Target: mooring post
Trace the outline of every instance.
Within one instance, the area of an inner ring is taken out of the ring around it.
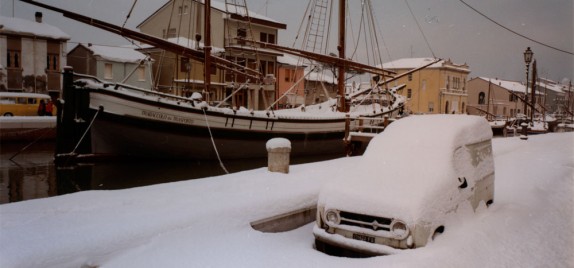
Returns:
[[[274,172],[289,173],[290,155],[291,149],[291,145],[290,141],[284,138],[273,138],[266,143],[266,147],[268,152],[268,171]]]
[[[527,130],[528,132],[527,128],[528,124],[526,122],[522,122],[521,125],[522,129],[522,133],[520,137],[521,140],[528,140],[528,135]]]
[[[73,138],[74,128],[74,116],[75,112],[74,97],[73,79],[74,75],[73,68],[69,66],[65,66],[63,74],[63,79],[62,96],[56,101],[57,113],[57,126],[56,149],[55,155],[62,154],[71,152],[74,148],[75,142]]]

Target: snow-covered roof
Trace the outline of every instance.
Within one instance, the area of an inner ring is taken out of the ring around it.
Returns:
[[[310,67],[306,67],[304,72],[305,72],[307,82],[308,81],[312,81],[323,82],[333,84],[338,84],[338,81],[332,76],[328,74],[324,71],[314,71],[307,75],[307,74],[310,70]]]
[[[277,62],[283,64],[285,64],[295,66],[306,66],[306,61],[308,64],[308,60],[306,59],[299,60],[301,59],[297,57],[289,54],[285,54],[285,52],[282,56],[278,56],[277,58]]]
[[[413,69],[421,67],[437,60],[433,58],[403,58],[382,64],[382,69],[388,69],[392,70],[401,69]],[[446,68],[457,69],[464,72],[470,72],[468,66],[465,64],[457,64],[453,63],[449,60],[441,60],[425,68]],[[381,67],[380,63],[377,67]]]
[[[501,87],[511,91],[514,92],[524,93],[526,87],[521,82],[513,81],[502,80],[495,78],[480,77],[478,78],[486,81],[490,81],[493,84],[497,85]]]
[[[383,69],[412,69],[417,68],[435,61],[435,59],[429,58],[404,58],[400,59],[389,62],[383,64]],[[442,66],[442,65],[443,60],[438,62],[426,68],[438,68]],[[377,65],[378,68],[381,65]]]
[[[121,47],[110,46],[94,45],[90,45],[86,46],[79,43],[76,47],[81,46],[91,51],[94,55],[110,61],[126,63],[135,63],[139,62],[147,57],[146,55],[134,49],[136,48],[131,46]]]
[[[265,16],[252,11],[251,9],[248,9],[249,15],[249,17],[268,21],[273,22],[278,22],[266,16]],[[226,4],[222,2],[215,1],[211,1],[211,7],[219,10],[225,13],[226,11]],[[230,8],[229,13],[243,15],[241,9],[235,8],[234,10],[233,5],[230,5]],[[199,0],[199,2],[204,3],[204,1],[203,0]]]
[[[567,90],[565,86],[561,84],[554,81],[552,81],[548,79],[541,78],[537,83],[538,86],[541,87],[546,88],[552,91],[559,93],[563,93]]]
[[[0,16],[0,33],[12,33],[24,35],[28,35],[47,38],[69,40],[70,36],[57,27],[47,24],[43,22],[39,22],[31,21],[19,18]]]

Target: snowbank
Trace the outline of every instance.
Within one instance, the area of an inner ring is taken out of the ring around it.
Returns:
[[[496,167],[496,185],[495,202],[489,209],[454,219],[453,227],[424,248],[404,251],[395,255],[361,259],[350,259],[327,256],[313,249],[312,223],[290,232],[272,234],[255,231],[250,226],[249,222],[315,204],[318,191],[324,183],[343,177],[353,179],[353,170],[364,157],[343,158],[319,163],[292,166],[288,175],[268,172],[264,168],[223,176],[114,191],[91,191],[43,199],[0,205],[0,267],[80,267],[84,265],[104,267],[413,267],[574,267],[574,182],[574,133],[556,133],[532,136],[526,142],[516,138],[495,139],[493,145]]]

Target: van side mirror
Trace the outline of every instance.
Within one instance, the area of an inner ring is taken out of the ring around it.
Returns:
[[[459,185],[459,189],[463,189],[467,187],[468,186],[467,181],[465,177],[461,178],[459,177],[458,179],[460,183]]]

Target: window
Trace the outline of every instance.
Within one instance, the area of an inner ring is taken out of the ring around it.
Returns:
[[[412,97],[412,89],[408,88],[410,89],[407,89],[407,99],[413,98]]]
[[[433,111],[434,113],[434,104],[433,102],[429,102],[428,105],[428,112],[432,113]]]
[[[261,60],[260,63],[260,71],[264,76],[266,73],[267,65],[267,61]]]
[[[517,102],[518,100],[517,96],[513,94],[510,94],[509,97],[509,101],[512,102]]]
[[[237,29],[237,37],[240,38],[246,39],[247,37],[247,30],[244,28],[241,28]],[[243,45],[245,44],[245,41],[243,40],[238,40],[238,44]]]
[[[8,50],[7,53],[7,68],[20,68],[21,56],[21,52],[18,50]]]
[[[212,75],[216,75],[217,73],[217,69],[216,65],[212,63],[210,66],[209,71],[211,76]]]
[[[177,33],[176,30],[176,28],[170,28],[167,32],[164,28],[163,33],[163,38],[166,39],[171,38],[175,38]]]
[[[178,15],[188,14],[188,6],[186,5],[182,5],[184,6],[179,6],[178,9]]]
[[[104,75],[104,79],[113,79],[113,65],[110,63],[105,63]]]
[[[53,71],[59,71],[59,55],[54,53],[48,53],[47,56],[47,65],[46,70]]]
[[[478,104],[480,105],[484,105],[485,103],[485,94],[484,92],[480,92],[478,96]]]
[[[291,71],[293,70],[285,69],[284,72],[285,82],[290,82],[292,76],[291,75]]]
[[[137,70],[137,73],[138,81],[146,81],[145,76],[145,66],[139,66]]]
[[[191,64],[189,58],[185,57],[181,57],[180,60],[180,72],[182,72],[187,73],[189,69],[190,71],[191,69]]]
[[[274,34],[270,34],[262,32],[260,34],[260,41],[262,42],[274,44],[275,42],[275,36]]]
[[[408,81],[412,81],[412,73],[410,74],[408,74]]]
[[[266,74],[275,74],[275,62],[271,61],[270,60],[267,64],[267,70]]]
[[[461,79],[459,77],[455,77],[457,78],[454,78],[454,87],[452,88],[459,89],[461,88]]]

